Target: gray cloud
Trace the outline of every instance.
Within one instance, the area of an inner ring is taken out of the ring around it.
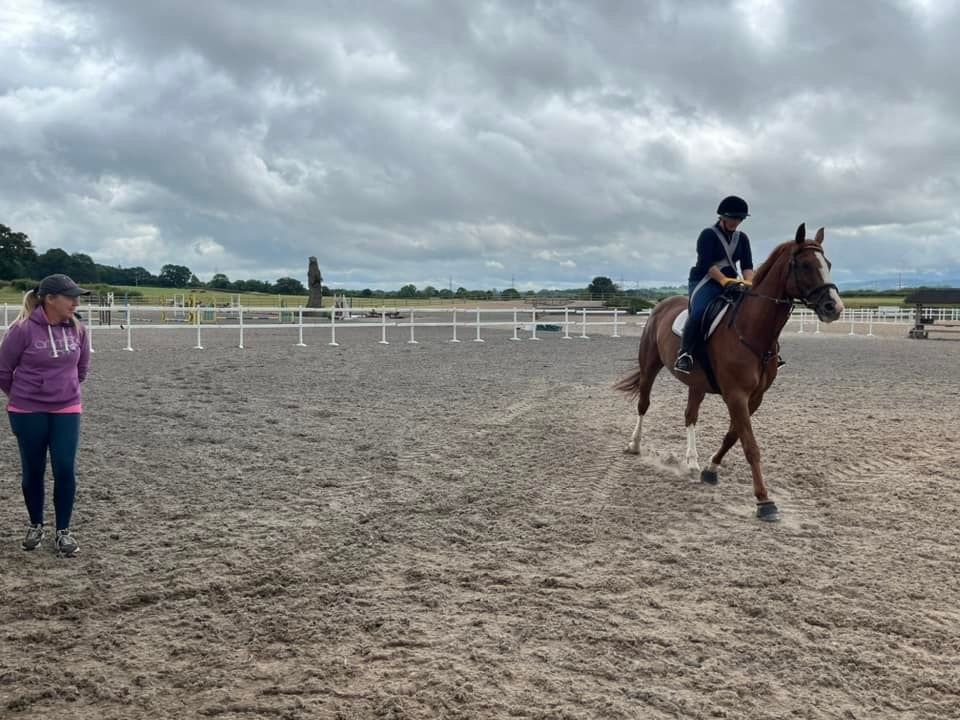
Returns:
[[[695,238],[724,194],[743,194],[754,212],[746,227],[759,257],[791,235],[799,222],[825,226],[837,278],[870,278],[904,267],[916,271],[960,267],[956,209],[960,182],[959,97],[950,76],[960,53],[959,10],[949,2],[545,2],[425,2],[341,3],[224,1],[143,3],[14,0],[0,18],[0,221],[30,234],[38,248],[60,246],[113,264],[158,266],[183,261],[203,277],[217,270],[240,278],[303,274],[307,255],[317,254],[329,282],[354,286],[455,285],[504,288],[514,276],[518,285],[581,286],[598,273],[627,281],[681,282],[693,258]]]

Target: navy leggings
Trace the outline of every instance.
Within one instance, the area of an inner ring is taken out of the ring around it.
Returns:
[[[22,489],[31,524],[43,523],[45,485],[44,481],[48,449],[54,478],[54,504],[57,530],[68,528],[73,510],[76,484],[75,473],[75,461],[79,440],[80,414],[26,413],[8,413],[12,430],[18,441],[22,470]]]
[[[690,317],[696,320],[701,318],[709,305],[715,298],[723,293],[723,289],[717,282],[709,281],[696,290],[696,294],[689,302],[688,307],[690,311]],[[689,291],[692,293],[696,286],[696,283],[690,283]]]

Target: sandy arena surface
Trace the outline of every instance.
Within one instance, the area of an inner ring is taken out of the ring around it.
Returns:
[[[197,352],[188,331],[140,332],[130,354],[121,334],[100,334],[86,393],[75,526],[82,555],[69,560],[55,558],[49,543],[33,554],[19,550],[25,521],[14,437],[0,433],[0,718],[72,718],[337,718],[960,718],[960,441],[960,343],[844,336],[846,326],[832,335],[785,335],[785,369],[754,419],[769,482],[785,518],[774,526],[754,520],[748,467],[738,446],[729,454],[716,489],[690,481],[683,469],[682,386],[664,373],[654,389],[641,457],[622,454],[635,420],[635,406],[610,386],[633,367],[637,337],[563,340],[551,332],[540,342],[508,342],[509,331],[484,331],[485,343],[450,344],[445,331],[418,331],[418,346],[397,330],[385,346],[373,330],[338,331],[339,349],[317,335],[300,348],[293,330],[248,332],[246,350],[237,350],[234,332],[210,331]],[[701,410],[699,442],[702,461],[716,449],[726,425],[725,408],[712,396]]]

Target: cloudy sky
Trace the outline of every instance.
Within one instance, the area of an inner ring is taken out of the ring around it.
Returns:
[[[29,235],[39,250],[57,246],[114,266],[186,264],[204,280],[219,270],[234,279],[305,276],[308,255],[318,255],[326,283],[339,287],[460,286],[480,288],[582,287],[599,274],[631,286],[682,283],[694,258],[695,239],[725,194],[741,194],[753,212],[745,226],[761,259],[801,223],[825,229],[836,281],[960,270],[960,5],[953,0],[579,0],[270,0],[4,0],[0,5],[0,222]]]

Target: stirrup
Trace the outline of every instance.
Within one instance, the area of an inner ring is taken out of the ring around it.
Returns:
[[[690,374],[693,370],[694,362],[690,353],[686,352],[682,352],[677,359],[674,366],[674,371],[686,374]]]
[[[785,366],[787,363],[782,357],[778,355],[777,358],[777,367],[779,368]]]

